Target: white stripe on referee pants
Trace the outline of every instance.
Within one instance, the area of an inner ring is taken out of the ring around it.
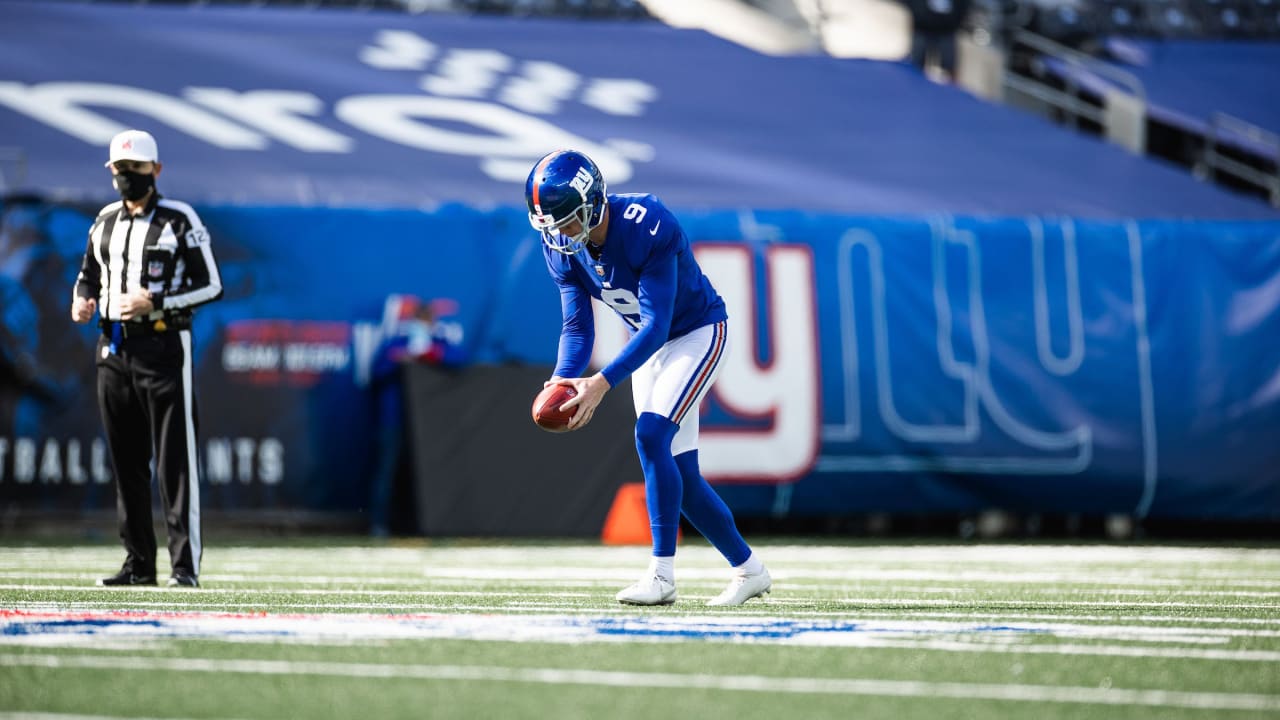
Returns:
[[[193,365],[191,331],[181,329],[180,334],[183,350],[182,382],[188,470],[188,542],[192,560],[192,570],[195,575],[199,576],[202,547],[201,539],[199,473],[194,416]]]

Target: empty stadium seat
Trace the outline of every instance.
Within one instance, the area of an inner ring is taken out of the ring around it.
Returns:
[[[1138,33],[1143,16],[1143,10],[1141,3],[1130,0],[1108,0],[1101,4],[1101,11],[1099,15],[1099,32],[1110,35],[1134,35]]]
[[[1095,8],[1088,4],[1074,0],[1054,0],[1039,3],[1031,23],[1030,30],[1062,44],[1075,46],[1097,33],[1098,25]]]
[[[1083,34],[1110,36],[1182,39],[1280,39],[1280,0],[981,0],[975,4],[978,16],[972,26],[982,27],[994,36],[1016,28],[1026,29],[1070,45],[1080,46],[1079,37]]]

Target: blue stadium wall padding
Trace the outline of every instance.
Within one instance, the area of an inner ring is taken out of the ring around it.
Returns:
[[[482,209],[522,206],[522,183],[536,158],[557,147],[576,146],[599,160],[613,189],[656,193],[679,207],[707,209],[781,209],[864,214],[954,213],[972,215],[1062,214],[1096,218],[1280,219],[1280,211],[1197,181],[1184,172],[931,81],[907,64],[761,55],[701,32],[660,25],[317,10],[305,13],[260,8],[16,2],[0,2],[0,178],[11,187],[24,163],[26,185],[69,199],[106,200],[112,191],[103,163],[111,134],[134,125],[154,131],[166,166],[161,186],[174,196],[200,205],[223,204],[427,208],[458,202]],[[134,36],[148,28],[146,46],[120,53],[119,38]]]
[[[965,511],[994,507],[1047,512],[1122,513],[1161,518],[1277,518],[1280,514],[1280,364],[1280,222],[1081,221],[1062,218],[986,218],[942,215],[892,219],[792,211],[743,213],[687,210],[680,213],[704,269],[728,301],[734,340],[716,388],[701,417],[703,467],[739,514],[795,516],[867,511]],[[477,363],[553,364],[559,325],[558,298],[522,211],[446,207],[433,212],[234,207],[202,207],[226,281],[226,297],[199,310],[194,334],[208,507],[360,510],[366,505],[376,423],[368,368],[386,331],[385,300],[394,292],[448,300],[465,354]],[[92,330],[54,322],[69,334],[43,365],[67,394],[63,404],[24,398],[10,417],[0,417],[0,488],[14,507],[111,507],[93,404]],[[48,217],[48,251],[65,264],[77,264],[87,218]],[[51,291],[5,306],[65,318],[67,294]],[[601,314],[597,343],[605,357],[626,340],[621,323]],[[17,298],[23,287],[11,276],[0,275]]]

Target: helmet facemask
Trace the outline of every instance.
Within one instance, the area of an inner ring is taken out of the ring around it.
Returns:
[[[529,223],[543,235],[543,243],[553,250],[570,256],[585,247],[591,232],[599,225],[604,213],[597,208],[593,209],[585,201],[560,219],[547,215],[529,214]],[[574,220],[579,221],[579,232],[572,234],[565,234],[560,230]]]

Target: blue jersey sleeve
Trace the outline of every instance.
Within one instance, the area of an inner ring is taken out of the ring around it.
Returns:
[[[568,378],[579,377],[587,369],[594,343],[594,317],[590,295],[570,275],[570,271],[558,263],[559,259],[545,254],[549,272],[559,288],[562,308],[562,327],[558,349],[557,362],[553,375]],[[544,248],[544,253],[550,252]]]
[[[563,322],[559,345],[555,376],[570,378],[579,377],[587,369],[594,342],[594,318],[590,295],[575,285],[560,285]]]

